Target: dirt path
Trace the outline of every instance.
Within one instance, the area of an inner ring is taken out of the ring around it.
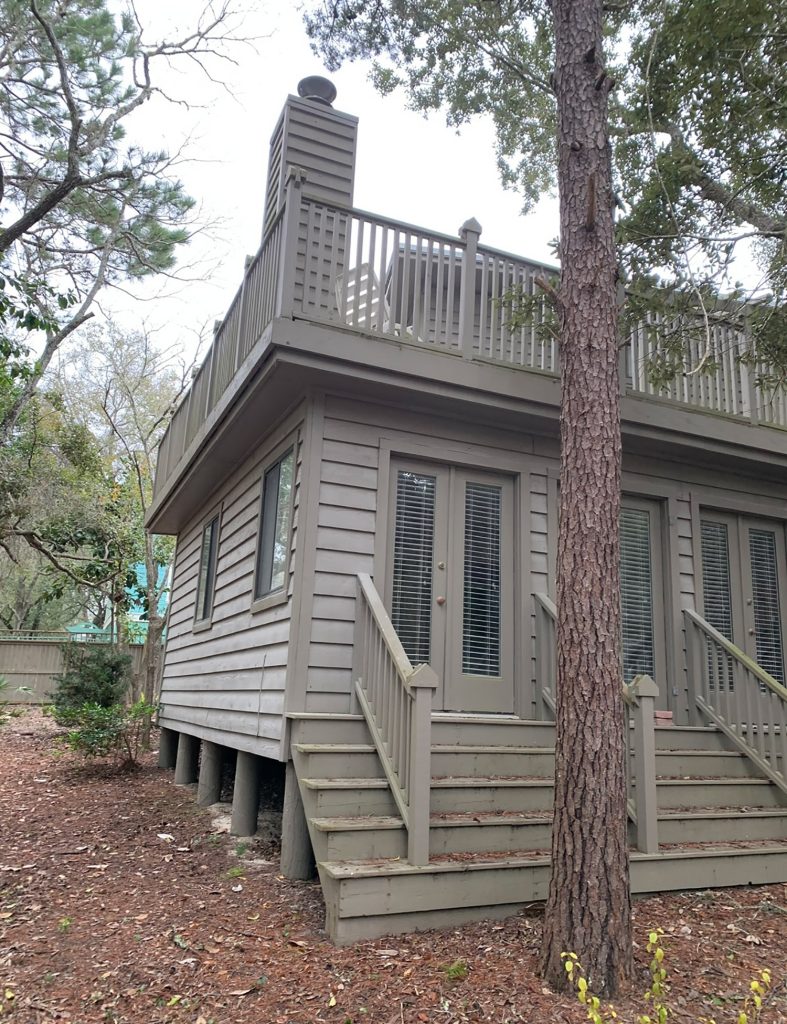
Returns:
[[[480,1022],[507,1024],[583,1021],[585,1013],[572,1001],[546,992],[536,973],[541,922],[536,915],[470,926],[457,931],[367,942],[349,949],[335,949],[322,934],[322,902],[318,885],[281,879],[271,842],[241,843],[218,831],[210,815],[196,807],[192,791],[173,787],[171,774],[157,770],[151,757],[137,774],[121,775],[102,765],[89,767],[53,748],[55,726],[34,711],[1,727],[0,737],[0,1021],[34,1024],[157,1024],[163,1022],[190,1024],[398,1024]],[[782,885],[750,890],[684,894],[637,903],[635,927],[640,937],[656,925],[666,928],[674,1021],[714,1016],[718,1022],[736,1020],[749,980],[760,966],[772,969],[775,983],[762,1020],[787,1021],[784,981],[787,946],[787,893]],[[633,1021],[633,1008],[642,1009],[634,993],[617,1005]],[[638,992],[646,987],[643,950],[639,949]]]

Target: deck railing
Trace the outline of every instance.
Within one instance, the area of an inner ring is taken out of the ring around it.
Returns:
[[[408,834],[408,861],[415,865],[425,865],[429,859],[430,797],[431,787],[431,718],[432,698],[438,679],[429,665],[412,666],[370,577],[365,574],[358,574],[353,675],[356,695],[384,769],[391,791]]]
[[[621,721],[625,759],[628,816],[635,825],[636,847],[642,852],[653,853],[658,851],[657,802],[655,745],[655,701],[659,689],[649,676],[639,675],[628,685],[623,685],[623,713]],[[555,720],[557,703],[556,634],[557,612],[554,602],[545,593],[535,593],[536,626],[535,631],[537,716]]]
[[[158,495],[274,317],[292,317],[326,323],[369,336],[467,359],[488,362],[556,376],[559,371],[559,355],[544,288],[557,275],[557,269],[479,245],[480,225],[470,219],[455,238],[308,195],[302,172],[290,169],[285,202],[255,257],[247,261],[244,279],[223,321],[217,323],[213,342],[161,445],[155,490]],[[744,327],[711,318],[709,327],[687,343],[683,372],[667,385],[653,384],[649,371],[664,325],[654,314],[633,330],[621,356],[622,384],[627,393],[787,429],[787,392],[764,387],[768,368],[749,365],[749,341]]]
[[[685,609],[689,691],[690,702],[701,712],[702,716],[723,731],[736,747],[750,759],[783,793],[787,794],[787,689],[692,609]]]

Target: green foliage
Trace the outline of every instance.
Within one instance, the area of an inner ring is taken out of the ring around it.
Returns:
[[[605,5],[605,62],[617,85],[610,97],[610,119],[619,221],[619,252],[632,321],[646,297],[648,312],[665,318],[653,341],[666,345],[651,367],[657,385],[682,371],[687,348],[708,333],[708,320],[697,315],[703,304],[713,310],[723,292],[727,313],[739,323],[745,312],[755,347],[759,381],[771,387],[787,385],[787,109],[787,64],[783,5],[757,0],[636,0]],[[306,6],[306,25],[314,46],[332,69],[347,61],[369,61],[372,79],[383,94],[401,87],[414,110],[444,112],[448,123],[459,126],[480,113],[493,119],[502,181],[522,193],[525,210],[555,186],[555,107],[550,75],[553,69],[552,11],[546,0],[504,0],[500,3],[457,4],[452,0],[312,0]],[[750,271],[747,289],[736,287],[734,257],[753,250],[758,266]],[[672,290],[693,312],[669,319]],[[712,372],[711,358],[702,367]]]
[[[646,948],[651,959],[648,966],[650,981],[648,989],[643,993],[644,1012],[636,1014],[633,1024],[665,1024],[671,1015],[667,999],[669,991],[668,977],[664,962],[663,929],[655,929],[649,933]],[[604,1004],[592,991],[576,953],[563,953],[562,957],[569,981],[575,990],[579,1001],[586,1009],[587,1019],[593,1024],[610,1024],[621,1019],[612,1004]],[[741,1009],[730,1024],[754,1024],[759,1019],[764,999],[771,985],[771,972],[763,969],[751,981]],[[697,1024],[717,1024],[713,1018],[700,1018]]]
[[[110,645],[98,644],[91,645],[70,643],[64,646],[65,671],[56,678],[56,689],[52,696],[55,718],[59,724],[70,726],[78,720],[84,706],[115,710],[127,693],[130,683],[131,658]]]
[[[140,753],[144,749],[152,718],[156,711],[156,706],[140,700],[128,707],[118,704],[107,707],[94,703],[86,703],[68,710],[67,719],[70,729],[65,739],[66,746],[88,759],[110,757],[119,767],[128,768],[138,766]]]
[[[458,982],[463,980],[468,976],[469,970],[466,960],[458,959],[449,964],[445,965],[441,968],[447,981],[454,982]]]

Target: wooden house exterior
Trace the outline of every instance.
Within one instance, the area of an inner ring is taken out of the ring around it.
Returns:
[[[161,695],[162,756],[181,782],[198,781],[202,801],[214,800],[222,760],[236,757],[235,829],[254,829],[257,778],[273,761],[286,764],[283,869],[303,874],[313,850],[325,894],[327,929],[339,941],[507,913],[546,894],[553,764],[554,594],[559,474],[559,351],[544,324],[511,317],[516,296],[537,294],[536,276],[555,271],[480,244],[481,227],[470,219],[455,238],[360,211],[352,206],[357,122],[319,98],[289,97],[272,139],[263,241],[162,444],[149,528],[178,536]],[[694,373],[705,347],[687,354],[686,373],[659,391],[646,373],[653,340],[644,324],[620,353],[624,458],[622,532],[622,683],[628,684],[624,729],[631,738],[632,885],[638,891],[787,879],[787,700],[784,641],[787,624],[787,397],[766,391],[747,356],[746,328],[718,320],[708,334],[714,373]]]

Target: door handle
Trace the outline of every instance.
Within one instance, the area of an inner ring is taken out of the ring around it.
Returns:
[[[446,597],[441,595],[436,598],[436,602],[439,606],[443,606],[446,602]]]

